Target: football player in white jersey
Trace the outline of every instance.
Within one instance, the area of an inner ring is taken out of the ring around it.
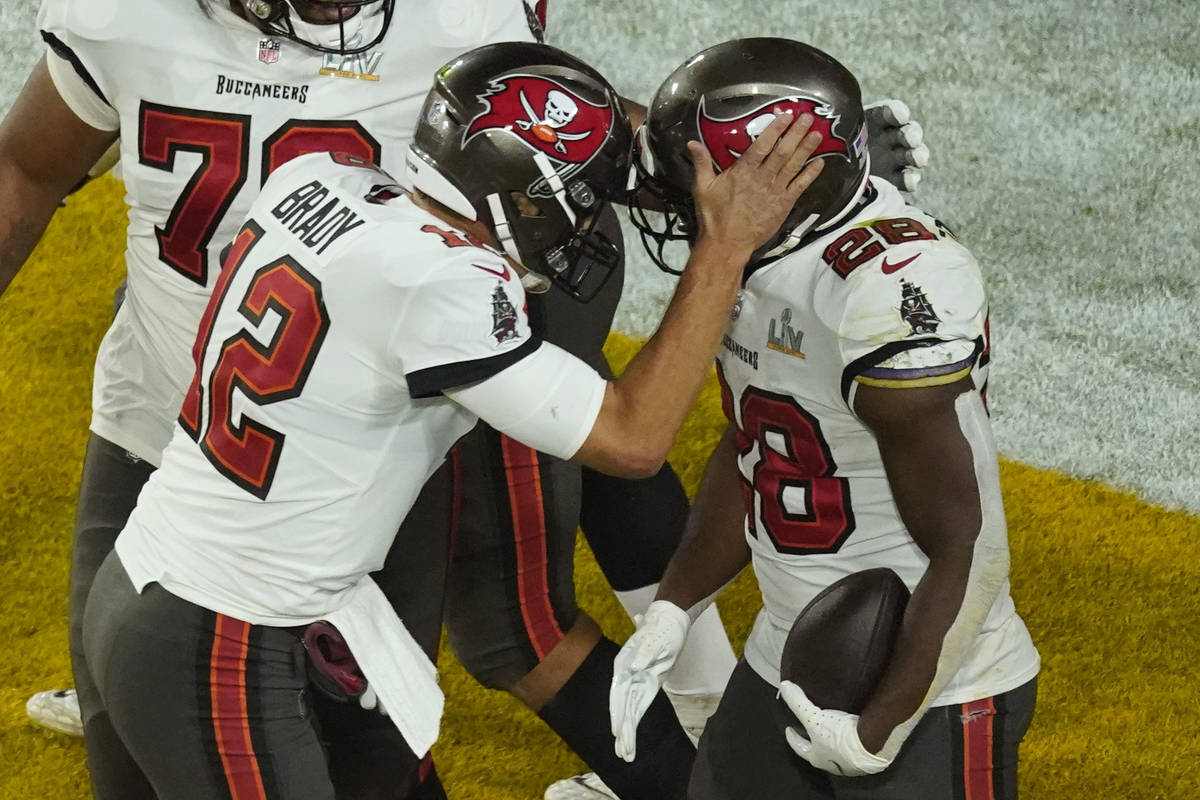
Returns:
[[[397,171],[429,73],[447,57],[479,42],[540,36],[545,5],[481,0],[487,14],[459,5],[334,2],[77,2],[46,0],[40,22],[50,51],[0,130],[0,281],[5,287],[35,242],[57,201],[120,130],[130,214],[128,259],[129,297],[102,346],[97,364],[92,428],[79,503],[72,581],[72,660],[82,661],[78,625],[90,580],[165,446],[190,372],[189,341],[215,277],[217,256],[269,170],[300,153],[331,149],[353,152]],[[466,480],[461,488],[460,543],[486,542],[456,557],[448,606],[451,640],[468,670],[487,685],[510,690],[536,710],[591,763],[608,754],[607,744],[588,730],[591,720],[570,713],[579,700],[562,692],[571,669],[533,669],[555,651],[582,668],[611,662],[613,647],[573,604],[569,544],[579,516],[604,570],[628,607],[643,607],[681,528],[638,528],[623,520],[683,517],[687,502],[669,467],[646,481],[617,481],[529,451],[515,454],[511,440],[482,429],[459,454]],[[619,271],[585,312],[564,292],[552,291],[530,300],[540,333],[604,369],[600,348],[620,289]],[[722,684],[732,661],[714,608],[693,636],[695,670],[672,688],[704,692]],[[545,530],[547,540],[569,542],[541,548],[528,586],[512,587],[495,564],[513,557],[514,544]],[[447,517],[449,487],[443,479],[414,511],[414,525]],[[909,182],[916,176],[904,163],[922,155],[917,140],[909,138],[896,149],[896,179]],[[421,589],[402,571],[383,584],[398,606]],[[489,598],[528,597],[534,591],[545,599],[531,620],[515,602],[489,602]],[[88,747],[93,773],[121,774],[124,764],[104,764],[103,748]],[[109,796],[132,797],[127,780],[116,777]],[[104,738],[107,722],[97,716],[89,742]],[[419,638],[436,646],[435,619]],[[592,677],[588,696],[603,696],[603,687]],[[522,512],[532,503],[544,506],[541,515]],[[346,746],[351,759],[363,748]]]
[[[0,131],[0,280],[5,286],[33,245],[58,200],[121,131],[123,174],[131,207],[127,256],[128,296],[100,349],[94,386],[92,429],[80,495],[72,570],[71,637],[75,670],[86,676],[78,625],[91,579],[166,445],[191,371],[190,348],[203,305],[216,279],[216,261],[269,171],[296,155],[315,150],[342,150],[376,161],[398,174],[431,74],[451,57],[485,41],[533,40],[543,22],[520,0],[448,4],[376,2],[77,2],[46,0],[39,22],[50,50]],[[602,729],[587,718],[545,709],[572,672],[562,666],[525,677],[564,640],[578,645],[580,663],[593,645],[610,666],[615,649],[574,606],[570,566],[581,495],[612,513],[591,514],[584,530],[615,543],[597,550],[608,569],[630,574],[618,588],[636,589],[657,579],[678,534],[667,529],[662,543],[620,520],[652,518],[639,504],[653,503],[657,514],[683,519],[687,500],[669,467],[647,481],[615,481],[527,450],[516,466],[490,456],[512,442],[481,429],[461,456],[460,543],[472,546],[456,561],[453,581],[474,591],[452,591],[448,604],[451,636],[466,666],[487,685],[517,691],[588,760],[611,757]],[[585,313],[567,293],[556,290],[531,299],[544,335],[604,368],[600,350],[621,286],[613,279]],[[148,790],[131,764],[102,745],[111,735],[84,677],[79,684],[89,743],[89,762],[98,796],[130,798]],[[439,582],[445,569],[408,575],[399,554],[380,582],[399,607]],[[416,529],[450,525],[449,470],[439,473],[413,513]],[[543,578],[510,589],[513,574],[494,567],[533,532],[557,540],[517,575]],[[331,734],[335,764],[347,755],[346,781],[358,780],[364,743]],[[544,597],[530,625],[515,598],[533,592]],[[433,651],[441,628],[434,614],[417,635]],[[327,731],[351,731],[377,722],[373,716],[325,726]],[[708,627],[715,649],[730,652],[715,614]],[[722,684],[727,668],[699,669],[701,679]],[[588,695],[603,699],[607,680],[593,677]],[[577,698],[558,698],[566,710],[579,704]],[[387,24],[398,13],[404,24]]]
[[[719,167],[731,168],[778,112],[813,113],[824,139],[815,156],[826,168],[777,232],[751,259],[717,359],[728,429],[710,458],[681,548],[672,559],[655,601],[617,659],[611,713],[618,752],[631,757],[641,705],[670,669],[695,612],[748,563],[752,562],[764,600],[739,665],[701,740],[689,798],[779,797],[814,798],[1016,797],[1017,746],[1032,716],[1039,656],[1008,592],[1009,553],[995,449],[985,405],[988,352],[987,299],[975,258],[935,219],[907,203],[893,187],[870,174],[859,88],[853,76],[824,52],[784,39],[744,39],[717,45],[688,61],[665,80],[649,107],[638,157],[643,189],[655,192],[673,212],[665,227],[646,227],[649,240],[694,239],[697,228],[682,147],[688,139],[701,139]],[[892,568],[913,592],[892,657],[861,716],[815,707],[796,684],[780,682],[780,659],[790,627],[801,609],[827,585],[851,573],[875,567]]]
[[[234,797],[333,799],[334,790],[304,698],[306,625],[335,626],[355,660],[352,679],[366,682],[417,757],[436,740],[442,702],[435,668],[368,573],[381,568],[402,518],[447,452],[480,418],[530,447],[613,474],[642,477],[656,473],[703,383],[748,258],[778,227],[823,166],[809,158],[823,138],[809,131],[813,116],[780,114],[734,167],[718,173],[697,143],[693,195],[701,231],[661,327],[618,380],[607,381],[586,363],[536,336],[529,326],[525,290],[556,280],[572,286],[615,246],[594,224],[610,200],[625,190],[631,132],[615,91],[587,65],[544,44],[501,43],[466,53],[442,70],[422,109],[408,161],[412,195],[361,155],[318,153],[298,157],[273,172],[234,239],[195,338],[195,369],[172,440],[94,582],[84,617],[84,646],[94,681],[116,731],[162,800]],[[520,127],[523,101],[542,103],[550,96],[576,110],[572,123]],[[653,797],[682,797],[672,776],[664,776]],[[408,550],[409,561],[437,561],[437,552]],[[656,730],[643,737],[642,747],[660,748]]]

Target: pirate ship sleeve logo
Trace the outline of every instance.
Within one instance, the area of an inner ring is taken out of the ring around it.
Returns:
[[[928,334],[935,333],[942,321],[936,314],[933,307],[920,287],[902,279],[900,283],[902,291],[900,314],[903,319],[910,327],[913,334]]]
[[[821,134],[823,140],[809,159],[838,156],[850,159],[852,153],[861,156],[866,142],[865,125],[857,131],[844,131],[845,125],[833,109],[817,100],[796,96],[770,101],[747,113],[736,117],[723,118],[712,116],[707,112],[703,96],[697,109],[697,124],[702,140],[720,170],[728,169],[762,133],[778,114],[789,113],[796,119],[803,113],[812,114],[814,121],[811,129]]]
[[[468,124],[463,137],[463,148],[475,136],[487,131],[500,130],[510,133],[532,150],[543,153],[550,158],[557,172],[565,179],[588,163],[600,150],[608,137],[614,122],[612,103],[595,104],[583,98],[564,85],[552,80],[538,76],[513,74],[492,80],[488,93],[478,96],[486,108]]]
[[[495,337],[497,344],[502,344],[507,341],[520,337],[517,328],[518,316],[515,308],[504,291],[501,283],[497,283],[492,296],[492,307],[493,327],[491,335]]]

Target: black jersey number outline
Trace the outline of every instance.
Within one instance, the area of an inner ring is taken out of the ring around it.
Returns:
[[[244,265],[264,230],[251,219],[239,233],[229,253],[218,284],[205,311],[193,353],[198,366],[183,403],[179,421],[218,472],[259,499],[265,499],[270,490],[287,435],[254,419],[252,411],[247,409],[234,421],[234,390],[258,407],[297,397],[302,392],[330,325],[320,282],[291,256],[282,256],[258,267],[236,309],[252,326],[258,326],[270,310],[280,317],[270,343],[260,343],[245,327],[223,341],[212,368],[205,376],[203,355],[210,345],[214,321],[227,300],[232,279]],[[202,408],[207,394],[207,414]]]
[[[738,417],[733,417],[733,394],[718,368],[724,413],[736,425],[735,440],[740,459],[749,456],[757,448],[757,457],[748,482],[743,479],[750,532],[755,536],[765,533],[778,553],[807,555],[837,552],[856,528],[856,523],[852,507],[848,479],[836,475],[837,466],[817,418],[799,405],[795,398],[749,386],[738,401]]]

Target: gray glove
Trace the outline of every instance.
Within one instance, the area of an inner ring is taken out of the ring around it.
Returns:
[[[868,136],[868,149],[871,161],[871,173],[886,180],[905,192],[912,192],[921,180],[921,169],[929,160],[929,149],[923,144],[923,130],[919,123],[911,119],[910,109],[900,100],[888,99],[864,106]]]

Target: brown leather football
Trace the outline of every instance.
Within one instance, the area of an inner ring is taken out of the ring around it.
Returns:
[[[800,612],[790,631],[781,659],[781,678],[797,683],[818,707],[859,714],[865,706],[885,669],[901,625],[910,592],[896,573],[888,568],[874,568],[851,574],[825,588]]]

